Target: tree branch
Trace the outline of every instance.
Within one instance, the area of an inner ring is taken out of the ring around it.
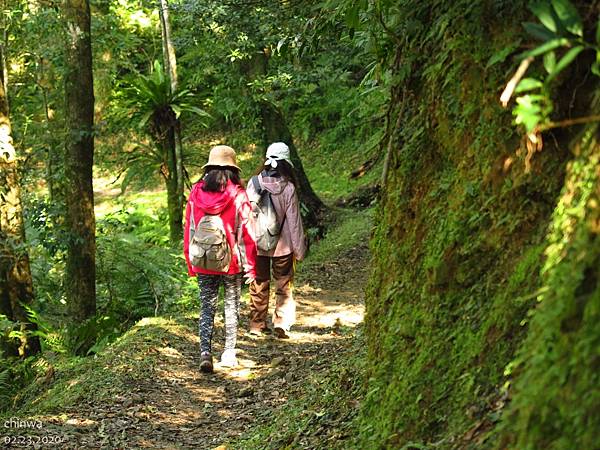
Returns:
[[[524,75],[532,61],[533,61],[533,57],[530,57],[523,60],[515,73],[506,86],[500,98],[500,103],[501,101],[503,107],[506,107],[517,85],[521,79]]]
[[[600,122],[600,115],[593,115],[571,119],[567,119],[559,122],[550,122],[547,124],[539,127],[537,131],[541,132],[556,128],[562,128],[576,125],[596,122]]]

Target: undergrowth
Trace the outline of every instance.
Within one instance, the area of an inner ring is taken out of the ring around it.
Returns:
[[[7,416],[42,416],[59,412],[67,408],[75,406],[80,402],[101,402],[110,398],[122,391],[123,387],[135,382],[136,378],[142,373],[152,372],[156,366],[157,354],[149,349],[159,347],[173,335],[178,335],[182,333],[180,324],[165,318],[148,318],[140,321],[96,356],[91,358],[76,357],[62,358],[57,355],[49,354],[39,361],[39,370],[34,382],[20,392],[15,400],[15,407],[3,414]]]

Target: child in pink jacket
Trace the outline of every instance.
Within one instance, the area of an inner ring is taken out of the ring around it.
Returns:
[[[288,145],[279,141],[270,145],[267,150],[264,168],[258,176],[260,187],[269,191],[281,229],[276,247],[269,251],[258,249],[256,264],[256,279],[250,286],[250,333],[257,335],[269,332],[267,321],[271,274],[272,274],[275,291],[276,302],[272,320],[274,331],[279,338],[289,338],[288,333],[296,318],[296,306],[292,293],[292,286],[295,268],[295,261],[302,261],[306,251],[304,232],[296,189],[296,179]],[[253,183],[249,181],[247,189],[248,196],[251,202],[258,202],[259,195]]]
[[[187,263],[189,276],[197,276],[201,306],[199,326],[201,358],[200,369],[204,372],[213,372],[212,347],[212,337],[219,286],[224,285],[225,344],[221,359],[221,366],[237,366],[236,347],[239,304],[241,291],[241,272],[245,272],[249,282],[255,278],[256,246],[248,228],[248,220],[251,207],[240,179],[235,153],[232,148],[221,145],[213,148],[210,153],[208,162],[204,167],[205,173],[202,179],[193,186],[186,209],[184,240],[184,253]],[[193,266],[190,254],[190,243],[198,225],[205,215],[220,216],[231,257],[227,272],[221,272]]]

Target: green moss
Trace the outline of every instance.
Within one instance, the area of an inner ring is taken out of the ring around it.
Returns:
[[[597,325],[600,321],[600,241],[597,223],[600,216],[600,174],[597,169],[600,162],[600,146],[594,138],[595,128],[591,128],[584,136],[575,159],[569,165],[564,190],[553,215],[542,275],[544,287],[538,298],[540,303],[531,321],[531,329],[514,363],[517,368],[515,376],[514,398],[503,421],[499,448],[546,449],[593,448],[597,446],[600,423],[600,395],[598,389],[600,361],[600,332]]]
[[[514,359],[528,333],[531,315],[536,316],[536,299],[555,290],[546,280],[549,253],[554,244],[544,239],[563,180],[566,153],[560,150],[568,140],[547,144],[543,154],[536,156],[532,172],[526,174],[522,161],[513,154],[518,139],[510,130],[510,118],[497,107],[497,87],[503,83],[504,72],[493,66],[482,76],[479,68],[490,58],[489,50],[505,45],[511,34],[515,41],[524,4],[470,2],[458,17],[459,4],[432,13],[426,30],[406,43],[402,54],[421,49],[410,84],[414,96],[407,109],[410,113],[397,133],[402,146],[393,153],[393,169],[374,222],[378,223],[372,239],[374,270],[368,288],[366,328],[369,360],[367,393],[359,422],[359,448],[401,448],[409,445],[442,448],[491,447],[502,441],[495,431],[512,380],[525,368]],[[573,268],[561,271],[560,281],[567,296],[574,296],[590,266],[580,252],[573,252]],[[545,413],[537,398],[522,408],[540,415],[547,427],[553,416],[560,424],[566,417],[550,413],[571,408],[558,399]],[[521,444],[544,448],[542,434],[527,440],[529,416],[521,422],[522,435],[501,438],[521,449]],[[572,317],[594,317],[594,307],[569,309]],[[499,31],[490,15],[511,18]],[[583,215],[563,207],[569,220],[584,221]],[[596,185],[589,176],[571,184]],[[584,408],[579,417],[590,422],[591,410]],[[419,12],[419,6],[407,0],[402,6]],[[555,242],[565,242],[563,225]],[[595,255],[594,244],[587,239],[589,254]],[[434,33],[449,23],[453,24],[439,36]],[[491,18],[486,31],[482,17]],[[505,169],[509,157],[513,162],[511,169]],[[541,348],[536,347],[529,356],[537,355]],[[584,198],[578,191],[573,198]],[[560,248],[552,254],[562,255]],[[525,383],[535,384],[533,377]]]

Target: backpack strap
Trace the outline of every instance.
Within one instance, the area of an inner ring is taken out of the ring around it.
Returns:
[[[189,204],[190,202],[190,218],[189,235],[190,241],[193,236],[194,236],[195,232],[196,226],[194,215],[194,204],[190,197]]]
[[[250,180],[254,186],[256,192],[261,196],[266,189],[264,189],[261,185],[257,175],[256,175],[250,178]],[[284,210],[284,216],[279,226],[280,226],[280,230],[282,229],[285,222],[287,216],[286,215]]]
[[[257,175],[256,175],[251,178],[251,181],[254,187],[256,192],[261,196],[264,189],[261,185]]]

